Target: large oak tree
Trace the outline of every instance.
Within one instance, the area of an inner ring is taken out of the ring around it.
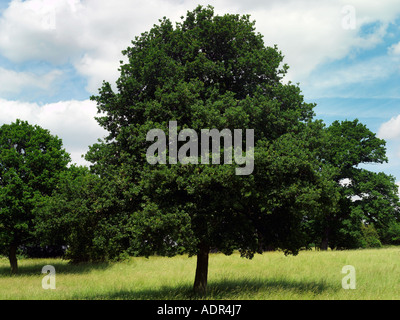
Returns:
[[[329,191],[332,186],[327,178],[332,175],[331,167],[320,162],[313,151],[317,149],[320,124],[313,122],[313,104],[305,103],[298,86],[290,83],[284,84],[282,80],[288,68],[283,62],[283,57],[276,47],[265,47],[262,35],[255,32],[255,23],[247,16],[228,14],[221,16],[215,15],[212,7],[199,6],[174,26],[166,17],[149,31],[143,33],[132,41],[132,46],[123,51],[128,62],[121,64],[116,93],[109,82],[104,82],[97,95],[91,98],[97,102],[99,114],[97,121],[110,133],[104,140],[92,146],[86,157],[93,163],[92,170],[103,178],[117,181],[121,188],[114,196],[120,198],[121,210],[129,214],[130,253],[147,256],[155,253],[166,255],[184,254],[197,255],[197,265],[194,286],[196,292],[206,291],[209,253],[213,247],[227,255],[238,249],[243,256],[250,258],[268,246],[282,249],[287,253],[296,254],[306,243],[306,235],[302,228],[304,220],[310,219],[315,211],[328,206],[335,201]],[[251,175],[236,175],[237,164],[149,164],[146,159],[146,151],[150,144],[145,137],[151,129],[161,129],[168,135],[169,121],[177,121],[178,129],[189,128],[200,134],[201,129],[254,130],[254,170]]]

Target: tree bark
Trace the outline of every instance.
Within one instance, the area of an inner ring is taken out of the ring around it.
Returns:
[[[329,229],[327,226],[324,232],[324,234],[321,244],[320,249],[324,251],[328,250],[329,240]]]
[[[9,253],[9,258],[11,269],[11,273],[13,274],[17,274],[18,270],[18,264],[16,255],[17,249],[17,245],[14,245],[14,244],[10,246]]]
[[[199,244],[199,251],[197,255],[197,262],[195,279],[194,284],[194,292],[197,294],[202,294],[202,295],[206,293],[208,273],[208,269],[209,253],[210,249],[208,245],[203,244]]]

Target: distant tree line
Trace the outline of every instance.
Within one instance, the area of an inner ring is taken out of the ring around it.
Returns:
[[[12,272],[17,273],[17,249],[31,245],[66,246],[65,258],[75,262],[114,260],[137,256],[189,254],[198,258],[194,286],[197,293],[206,291],[209,252],[214,249],[229,255],[236,249],[247,259],[267,249],[281,250],[288,254],[297,254],[299,250],[314,247],[322,250],[372,247],[400,243],[400,230],[398,189],[393,176],[364,169],[361,165],[387,162],[385,142],[357,120],[336,121],[328,126],[314,116],[314,104],[305,102],[298,85],[282,82],[288,68],[278,47],[266,47],[249,16],[232,15],[216,16],[212,7],[199,6],[174,26],[166,17],[149,31],[135,38],[130,47],[123,51],[129,62],[121,64],[116,93],[108,82],[104,82],[97,96],[92,96],[99,110],[98,123],[108,131],[108,136],[91,146],[85,157],[92,164],[90,168],[68,164],[71,159],[59,139],[46,130],[19,120],[0,127],[0,247],[3,254],[9,256]],[[235,175],[236,164],[177,164],[153,165],[146,162],[146,134],[150,129],[161,128],[168,134],[168,121],[177,121],[179,129],[190,128],[198,132],[202,129],[255,129],[254,172],[246,176]]]

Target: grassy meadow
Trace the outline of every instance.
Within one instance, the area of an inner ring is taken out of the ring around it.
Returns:
[[[390,248],[341,251],[302,251],[296,256],[286,256],[281,252],[267,252],[262,255],[257,255],[251,260],[243,259],[237,253],[227,257],[222,254],[210,254],[208,292],[204,297],[193,296],[191,292],[196,264],[196,257],[179,256],[171,258],[161,257],[139,258],[135,257],[125,262],[72,265],[62,259],[19,259],[19,274],[11,277],[8,260],[0,257],[0,300],[19,299],[56,299],[60,300],[83,299],[157,299],[161,300],[180,299],[201,299],[282,300],[325,300],[400,299],[400,247],[388,247]],[[56,289],[43,290],[42,285],[44,275],[41,271],[44,265],[53,265],[56,271]],[[353,265],[356,271],[356,289],[342,289],[342,278],[347,275],[341,273],[344,265]]]

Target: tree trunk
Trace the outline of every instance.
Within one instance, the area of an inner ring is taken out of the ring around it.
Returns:
[[[11,245],[9,251],[9,258],[11,269],[11,273],[13,274],[17,274],[18,270],[18,266],[16,254],[17,250],[17,245]]]
[[[194,284],[194,292],[198,294],[204,294],[206,293],[207,283],[208,272],[209,250],[210,250],[209,246],[202,244],[200,244],[199,249],[199,251],[197,255],[197,262],[195,279]]]
[[[328,226],[325,230],[323,238],[321,244],[320,249],[325,251],[328,250],[329,240],[329,229]]]

